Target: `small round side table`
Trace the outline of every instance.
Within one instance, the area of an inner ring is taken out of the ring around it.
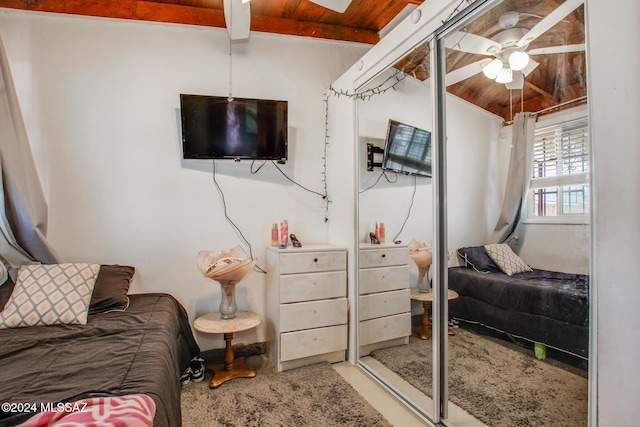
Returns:
[[[425,340],[431,338],[432,334],[431,325],[429,317],[429,313],[433,298],[433,293],[432,291],[425,293],[420,292],[416,289],[411,289],[410,296],[411,300],[421,301],[423,306],[422,326],[414,327],[414,332],[416,332],[421,339]],[[460,296],[454,291],[450,289],[448,291],[447,299],[450,300],[458,298]],[[455,335],[455,331],[449,328],[448,333],[450,335]]]
[[[216,388],[227,381],[236,378],[252,378],[256,376],[256,372],[245,367],[244,362],[244,356],[234,360],[234,355],[232,345],[233,333],[248,330],[257,326],[261,323],[261,317],[256,313],[238,310],[234,319],[221,319],[220,313],[209,313],[197,318],[194,323],[194,329],[199,332],[217,334],[223,334],[226,344],[225,349],[224,364],[214,365],[207,365],[206,370],[214,376],[209,385],[212,388]]]

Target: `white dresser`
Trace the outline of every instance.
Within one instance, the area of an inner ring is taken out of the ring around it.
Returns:
[[[406,245],[384,244],[379,245],[367,244],[361,244],[359,250],[359,276],[358,280],[359,296],[360,356],[364,356],[377,349],[400,345],[407,344],[411,333],[411,309],[408,249]]]
[[[305,245],[301,248],[290,247],[285,249],[269,247],[267,253],[267,353],[279,371],[285,370],[323,361],[334,362],[344,361],[348,344],[347,266],[347,252],[345,248],[325,245]]]

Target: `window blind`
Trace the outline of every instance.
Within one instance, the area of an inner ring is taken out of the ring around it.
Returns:
[[[533,172],[530,187],[535,188],[564,185],[573,185],[583,183],[588,183],[588,176],[590,165],[588,123],[587,118],[580,118],[560,124],[543,128],[537,129],[535,133],[533,152]]]

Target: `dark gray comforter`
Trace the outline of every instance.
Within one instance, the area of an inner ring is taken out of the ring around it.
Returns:
[[[480,323],[535,342],[545,344],[584,357],[588,356],[588,327],[589,309],[588,305],[589,277],[585,275],[539,270],[509,276],[503,273],[486,273],[463,267],[451,267],[449,271],[449,287],[461,296],[457,299],[449,302],[449,316]]]
[[[185,310],[172,296],[164,294],[140,294],[130,296],[130,305],[127,311],[90,315],[86,325],[66,325],[44,326],[0,330],[0,402],[42,403],[70,401],[88,397],[92,394],[113,395],[144,393],[150,396],[157,405],[154,425],[159,427],[181,426],[179,375],[188,367],[190,359],[199,353],[190,328]],[[0,412],[0,426],[13,425],[27,417]]]

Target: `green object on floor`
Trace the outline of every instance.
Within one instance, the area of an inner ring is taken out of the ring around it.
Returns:
[[[534,343],[534,350],[536,358],[540,360],[544,360],[546,357],[546,346],[542,344],[536,343]]]

